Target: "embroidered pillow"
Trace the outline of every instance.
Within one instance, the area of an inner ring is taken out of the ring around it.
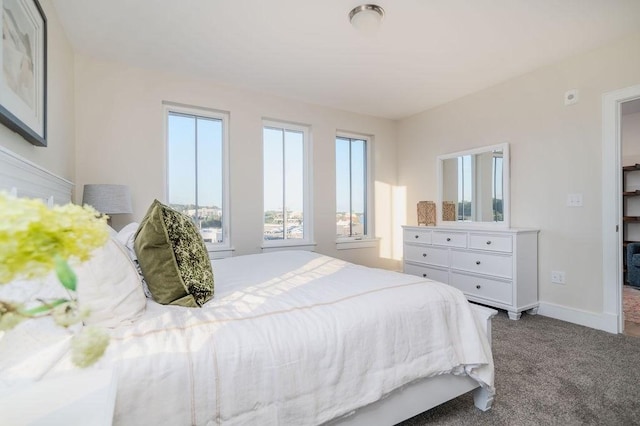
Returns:
[[[189,217],[172,209],[155,199],[141,222],[135,236],[134,246],[138,261],[146,282],[154,300],[159,303],[193,307],[203,306],[214,294],[214,278],[208,253],[202,237]]]

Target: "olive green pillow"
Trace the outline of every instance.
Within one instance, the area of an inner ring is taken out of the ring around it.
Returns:
[[[135,234],[134,247],[142,273],[154,300],[159,303],[193,307],[201,306],[213,296],[214,290],[213,272],[207,250],[201,235],[189,217],[172,209],[155,199]]]

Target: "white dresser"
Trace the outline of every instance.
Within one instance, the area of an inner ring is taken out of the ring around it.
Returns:
[[[404,252],[404,272],[446,283],[462,290],[470,301],[507,310],[509,317],[514,320],[519,319],[523,310],[536,315],[538,306],[537,251],[537,230],[525,229],[450,228],[444,227],[414,227],[404,226],[403,230]]]

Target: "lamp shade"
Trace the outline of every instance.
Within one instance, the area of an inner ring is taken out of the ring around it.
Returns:
[[[132,213],[131,195],[129,187],[125,185],[105,184],[86,184],[83,190],[83,204],[87,204],[93,207],[102,214],[121,214]]]

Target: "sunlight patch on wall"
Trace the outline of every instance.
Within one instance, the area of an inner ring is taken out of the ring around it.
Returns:
[[[406,200],[407,194],[406,187],[402,186],[394,186],[383,182],[375,181],[375,224],[376,236],[380,238],[379,251],[380,258],[398,260],[402,260],[402,230],[401,226],[406,224]]]

